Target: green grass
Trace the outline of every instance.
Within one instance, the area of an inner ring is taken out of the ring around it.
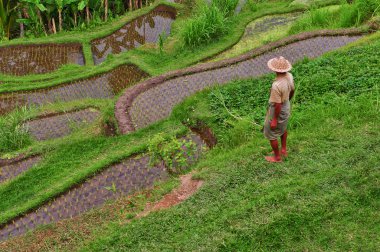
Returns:
[[[130,224],[111,226],[111,231],[101,234],[83,247],[79,251],[157,251],[168,250],[191,251],[306,251],[347,251],[351,250],[376,251],[380,243],[378,235],[380,225],[377,210],[380,206],[378,181],[380,177],[379,168],[379,137],[378,110],[371,96],[364,96],[355,101],[348,101],[339,97],[330,104],[316,103],[301,114],[307,122],[301,129],[292,129],[289,141],[291,155],[284,164],[277,165],[267,164],[263,159],[263,155],[269,151],[268,144],[260,136],[235,149],[216,150],[197,166],[206,182],[201,191],[180,206],[151,215],[143,219],[134,221]]]
[[[105,168],[111,164],[119,161],[132,155],[146,151],[149,140],[155,133],[162,132],[164,137],[167,137],[186,134],[187,130],[184,126],[178,125],[174,125],[170,122],[165,122],[158,125],[154,125],[144,130],[127,135],[110,138],[99,136],[94,136],[85,132],[80,134],[71,136],[64,141],[51,141],[38,146],[43,150],[44,156],[43,161],[16,178],[0,185],[0,209],[2,209],[2,213],[0,217],[0,225],[19,215],[37,207],[58,194],[63,192],[72,186],[83,181],[87,177]],[[35,152],[39,152],[37,147]]]
[[[35,208],[94,173],[128,156],[145,151],[150,138],[159,132],[164,132],[167,137],[184,134],[187,129],[179,123],[188,118],[193,122],[199,119],[204,121],[213,128],[220,141],[220,146],[208,154],[195,168],[199,172],[197,176],[206,180],[205,185],[197,195],[181,205],[120,227],[117,220],[91,238],[90,244],[81,244],[84,250],[165,250],[169,249],[186,250],[223,250],[230,251],[253,250],[359,250],[361,246],[371,252],[379,246],[378,227],[379,190],[378,186],[379,172],[379,102],[380,96],[378,62],[380,45],[379,33],[364,39],[365,45],[350,46],[343,51],[331,53],[314,61],[306,60],[295,66],[294,72],[297,88],[290,125],[290,156],[283,164],[271,165],[264,162],[263,156],[270,151],[268,143],[249,121],[262,125],[272,74],[258,79],[234,82],[229,85],[203,92],[190,98],[177,108],[171,118],[129,135],[107,138],[84,131],[63,140],[56,140],[34,146],[32,151],[45,153],[44,161],[15,179],[0,186],[0,223],[4,223],[21,214]],[[226,106],[233,114],[240,116],[244,120],[235,120],[220,103],[220,97],[224,98]],[[107,102],[102,114],[106,116],[111,112],[112,104]],[[79,106],[85,107],[87,103],[78,101],[70,103],[73,108]],[[56,104],[44,109],[53,111],[64,110]],[[87,104],[95,102],[100,107],[105,103],[93,100]]]
[[[296,21],[289,30],[289,34],[295,34],[300,32],[321,29],[332,29],[352,27],[357,27],[361,25],[365,22],[372,17],[380,14],[380,0],[357,0],[352,4],[344,4],[338,9],[319,9],[313,8],[302,18]]]
[[[200,12],[193,18],[188,20],[185,25],[182,32],[181,36],[185,47],[189,47],[191,48],[199,46],[203,44],[208,44],[213,41],[224,35],[228,30],[229,24],[228,24],[230,17],[234,15],[234,12],[238,3],[238,0],[212,0],[210,5],[206,4],[202,6]]]
[[[21,124],[27,117],[27,112],[26,108],[22,108],[14,111],[13,113],[3,117],[0,117],[0,153],[6,153],[20,149],[24,148],[32,143],[32,140],[30,136],[26,127]]]
[[[246,118],[254,118],[257,112],[263,120],[261,106],[265,106],[272,76],[239,82],[200,93],[179,106],[173,115],[175,119],[205,120],[219,136],[229,134],[241,139],[234,144],[222,139],[221,145],[209,153],[194,169],[198,171],[197,177],[205,179],[205,184],[197,194],[182,204],[167,210],[151,214],[147,217],[123,225],[112,223],[80,247],[79,251],[160,251],[167,250],[190,251],[330,251],[376,251],[380,244],[379,198],[380,158],[378,154],[380,150],[380,88],[378,84],[380,80],[378,65],[380,42],[375,41],[369,45],[353,48],[330,54],[314,61],[306,61],[296,66],[294,71],[297,89],[290,126],[289,149],[290,155],[283,164],[268,164],[263,157],[271,151],[269,145],[259,131],[248,127],[236,127],[229,121],[234,121],[212,95],[218,90],[227,98],[227,108]],[[234,131],[240,134],[230,134]]]

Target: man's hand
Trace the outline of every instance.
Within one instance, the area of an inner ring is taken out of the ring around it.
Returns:
[[[271,121],[270,126],[272,130],[273,130],[277,128],[277,118],[275,118]]]
[[[275,107],[274,116],[271,122],[270,121],[270,126],[272,130],[277,128],[278,118],[281,112],[282,103],[275,103],[274,105]]]

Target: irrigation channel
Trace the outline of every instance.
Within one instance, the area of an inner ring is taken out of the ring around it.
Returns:
[[[327,52],[341,47],[362,37],[360,31],[350,30],[341,32],[312,32],[293,36],[257,49],[244,55],[218,62],[203,64],[185,69],[176,71],[159,76],[138,84],[128,89],[119,99],[116,105],[115,113],[122,133],[127,133],[145,127],[169,116],[174,106],[182,101],[189,96],[208,87],[225,84],[233,80],[244,79],[256,77],[266,74],[270,72],[266,64],[269,59],[282,55],[290,60],[293,64],[306,57],[311,58],[317,57]],[[350,35],[341,35],[346,33]]]
[[[169,174],[166,168],[161,163],[152,167],[150,165],[150,158],[146,155],[128,158],[103,170],[102,172],[88,179],[85,182],[75,186],[66,192],[34,211],[14,220],[0,229],[0,242],[12,237],[26,233],[28,230],[32,230],[41,225],[52,223],[61,220],[74,217],[102,205],[107,201],[130,195],[134,192],[152,187],[154,183],[168,178]],[[191,134],[183,139],[196,143],[197,149],[194,155],[188,159],[189,164],[195,161],[199,158],[204,147],[204,143],[199,136]],[[35,160],[31,160],[28,164],[32,163]]]
[[[100,112],[97,110],[92,108],[89,108],[76,111],[65,112],[57,114],[52,114],[41,117],[36,118],[32,120],[26,122],[24,125],[35,140],[41,141],[53,139],[62,137],[70,134],[77,129],[81,127],[85,124],[90,124],[100,117]]]
[[[1,164],[0,162],[0,184],[17,176],[23,172],[29,169],[39,162],[40,160],[41,162],[41,157],[39,156],[33,156],[31,157],[23,158],[19,160],[14,161],[7,163]]]

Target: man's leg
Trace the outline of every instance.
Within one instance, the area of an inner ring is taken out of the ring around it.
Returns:
[[[274,156],[266,156],[265,159],[269,162],[281,162],[281,157],[279,149],[278,140],[270,140],[270,143],[274,153]]]
[[[286,130],[283,135],[281,137],[281,154],[286,157],[287,157],[288,153],[287,155],[287,137],[288,133]]]

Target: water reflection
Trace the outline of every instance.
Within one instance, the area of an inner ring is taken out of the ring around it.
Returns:
[[[50,72],[57,70],[61,66],[65,64],[75,64],[84,65],[84,58],[81,45],[77,44],[44,44],[40,45],[24,45],[0,47],[0,72],[6,74],[22,76],[23,75],[34,74],[38,74]]]
[[[109,54],[117,54],[137,47],[146,43],[154,43],[158,41],[160,34],[164,33],[168,35],[170,33],[171,25],[175,18],[177,12],[173,8],[165,6],[159,6],[151,12],[134,20],[127,24],[117,31],[106,37],[92,41],[92,48],[94,63],[99,64],[104,61]]]
[[[147,74],[133,65],[124,65],[118,67],[111,71],[97,76],[72,82],[54,87],[36,90],[12,93],[0,95],[0,114],[4,114],[18,107],[25,106],[38,106],[51,103],[60,102],[65,102],[87,98],[112,98],[123,89],[147,76]]]

